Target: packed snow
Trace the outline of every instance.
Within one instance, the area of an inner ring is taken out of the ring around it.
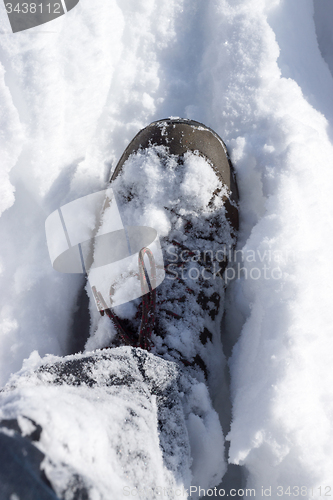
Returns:
[[[332,306],[332,195],[333,40],[331,0],[129,0],[123,1],[81,0],[73,10],[51,23],[12,35],[3,2],[0,6],[0,93],[1,119],[0,246],[1,289],[0,381],[3,386],[35,349],[43,359],[47,353],[58,357],[69,353],[73,314],[84,279],[79,276],[61,274],[52,269],[45,239],[45,219],[62,205],[102,189],[126,145],[138,131],[152,121],[170,116],[193,118],[213,128],[224,139],[236,170],[240,195],[240,234],[234,265],[235,279],[229,284],[222,338],[230,365],[232,416],[230,431],[225,424],[223,429],[230,444],[229,463],[241,465],[244,481],[230,484],[231,489],[254,488],[258,499],[270,491],[272,497],[320,499],[332,493],[333,438]],[[221,403],[221,421],[227,419]],[[193,432],[198,427],[193,418]]]

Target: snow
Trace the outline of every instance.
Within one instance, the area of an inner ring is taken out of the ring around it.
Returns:
[[[236,344],[229,362],[231,375],[232,421],[230,431],[230,462],[244,466],[247,487],[253,487],[260,499],[262,487],[272,488],[272,497],[277,496],[277,486],[314,488],[302,498],[321,498],[319,487],[331,486],[332,454],[332,389],[333,375],[331,359],[332,291],[332,115],[332,2],[328,0],[157,0],[95,1],[81,0],[78,6],[52,23],[13,35],[1,3],[0,76],[1,146],[0,247],[1,288],[0,379],[3,385],[33,351],[59,356],[67,353],[73,311],[82,282],[79,276],[58,274],[52,269],[47,250],[44,226],[46,217],[63,205],[104,188],[109,172],[132,137],[151,121],[173,115],[193,118],[213,128],[225,140],[236,169],[240,195],[241,226],[238,247],[245,255],[235,263],[236,277],[239,263],[248,271],[229,285],[224,335],[226,345]],[[112,335],[104,321],[99,323],[97,334],[102,342]],[[194,430],[200,428],[194,417],[190,424]]]
[[[165,361],[144,351],[122,346],[113,350],[70,356],[63,358],[48,355],[43,360],[34,352],[20,372],[11,377],[7,387],[0,395],[0,419],[11,419],[19,417],[19,423],[24,435],[31,432],[32,421],[37,421],[43,428],[40,440],[35,444],[45,455],[42,466],[56,493],[60,498],[73,499],[78,488],[85,487],[91,499],[121,498],[129,492],[133,496],[141,493],[140,498],[160,498],[160,491],[167,491],[167,498],[175,498],[172,492],[185,491],[191,485],[199,485],[206,489],[213,482],[220,479],[225,469],[223,438],[217,414],[212,407],[206,386],[182,372],[175,363]],[[188,439],[196,444],[190,451]],[[73,369],[80,377],[73,377]]]

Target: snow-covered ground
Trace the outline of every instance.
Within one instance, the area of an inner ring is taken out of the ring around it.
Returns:
[[[333,196],[333,129],[333,55],[332,0],[93,0],[82,0],[71,12],[50,23],[24,32],[12,34],[2,1],[0,5],[0,145],[1,149],[0,184],[0,252],[1,286],[0,381],[3,385],[33,351],[62,355],[68,353],[72,318],[82,280],[79,276],[58,274],[50,265],[44,230],[45,218],[59,206],[104,187],[110,171],[135,133],[151,121],[169,116],[191,117],[213,128],[226,142],[237,172],[241,203],[241,226],[235,271],[238,276],[238,264],[246,270],[229,287],[224,334],[228,348],[237,341],[230,358],[232,413],[229,462],[244,466],[247,488],[255,488],[257,499],[271,487],[271,497],[320,499],[333,494],[333,436],[332,299]]]

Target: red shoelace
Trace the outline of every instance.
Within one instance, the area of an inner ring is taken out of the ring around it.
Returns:
[[[134,347],[139,347],[149,351],[151,348],[151,336],[154,328],[156,303],[156,266],[153,254],[149,248],[144,247],[140,251],[138,257],[138,262],[140,279],[142,294],[142,317],[138,336],[133,335],[131,332],[127,332],[122,326],[117,316],[112,309],[108,307],[101,293],[97,291],[95,286],[92,287],[97,306],[102,316],[106,314],[114,324],[121,338],[126,345],[130,345]],[[151,270],[151,280],[145,266],[144,257],[148,257]],[[145,292],[149,289],[148,293]]]

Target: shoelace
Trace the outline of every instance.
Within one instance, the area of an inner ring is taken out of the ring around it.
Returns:
[[[122,325],[112,308],[108,307],[101,293],[96,290],[96,287],[92,287],[93,292],[100,314],[104,317],[104,313],[108,316],[115,326],[122,341],[126,345],[137,347],[150,351],[152,346],[151,340],[151,336],[154,329],[156,310],[156,266],[154,257],[149,248],[144,247],[139,251],[138,261],[142,294],[142,313],[140,327],[138,335],[126,330]],[[172,349],[178,354],[177,359],[185,366],[198,366],[202,369],[207,379],[207,368],[198,353],[192,362],[184,358],[177,349]],[[183,251],[187,251],[189,256],[196,255],[183,243],[173,240],[170,242]],[[187,293],[194,295],[195,293],[179,276],[175,279],[184,286]],[[145,267],[144,258],[147,254],[151,269],[151,281]],[[161,310],[167,314],[176,318],[181,319],[179,315],[169,309],[162,307]],[[185,234],[191,230],[192,223],[186,219]],[[179,267],[183,265],[183,262],[177,262],[172,265]],[[168,300],[161,300],[158,305],[163,306]],[[217,293],[215,298],[218,304],[220,296]],[[181,216],[172,209],[168,209],[179,217]],[[164,268],[166,273],[170,272],[168,268]],[[210,297],[206,302],[212,301],[213,297]],[[201,304],[206,310],[206,303]],[[150,292],[145,293],[148,287]],[[208,269],[207,271],[213,272]]]
[[[149,248],[144,247],[140,251],[138,257],[139,272],[142,294],[142,317],[138,336],[134,335],[123,328],[117,316],[112,309],[108,307],[101,293],[93,285],[92,289],[99,311],[102,316],[107,315],[114,324],[123,342],[127,345],[144,349],[150,351],[151,347],[151,336],[154,328],[156,303],[156,266],[153,254]],[[151,281],[145,267],[144,258],[146,254],[148,258],[151,270]],[[146,293],[147,288],[150,290]]]
[[[139,335],[137,336],[123,328],[117,316],[112,309],[108,307],[101,293],[97,291],[94,285],[92,289],[100,313],[103,317],[105,313],[114,324],[124,344],[134,347],[140,347],[150,352],[152,346],[151,337],[154,328],[156,307],[156,266],[154,257],[150,249],[143,247],[139,253],[138,259],[142,296],[142,314],[140,326]],[[177,349],[173,350],[178,354],[177,359],[185,366],[192,366],[199,365],[207,379],[207,368],[198,354],[191,362],[184,358]],[[151,268],[151,280],[149,280],[144,261],[144,255],[147,255]],[[163,309],[164,312],[173,316],[178,319],[181,317],[168,309]],[[185,285],[185,282],[180,278],[177,279],[186,287],[187,292],[194,294],[193,290]],[[193,253],[182,244],[173,240],[172,243],[178,245],[187,250],[192,254]],[[143,293],[147,290],[147,286],[149,289],[149,293]],[[160,305],[166,302],[161,300]],[[166,273],[169,270],[165,269]]]

